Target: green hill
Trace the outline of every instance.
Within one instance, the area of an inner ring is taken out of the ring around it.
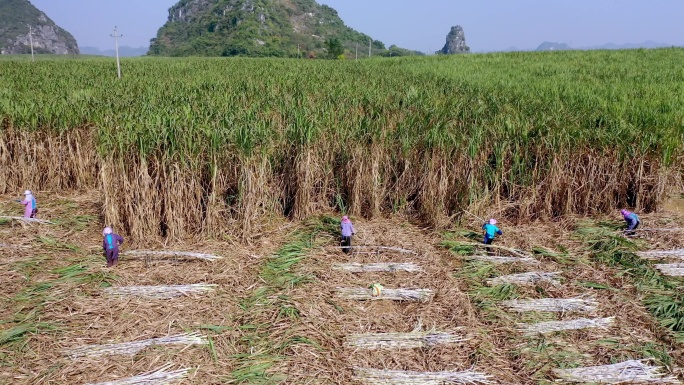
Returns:
[[[313,56],[318,57],[327,55],[326,42],[330,39],[337,39],[348,56],[355,56],[357,45],[359,57],[367,57],[370,40],[373,56],[387,53],[384,44],[345,25],[333,8],[319,4],[312,0],[182,0],[169,9],[169,17],[167,23],[159,29],[157,37],[151,41],[149,54],[164,56],[245,56],[264,57],[268,56],[281,57]]]
[[[26,54],[31,52],[29,26],[33,31],[33,47],[35,53],[44,54],[79,54],[77,42],[71,34],[58,26],[41,11],[35,7],[27,0],[0,0],[0,54]]]

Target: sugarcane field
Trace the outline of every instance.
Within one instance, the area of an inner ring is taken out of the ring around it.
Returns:
[[[2,384],[572,384],[680,384],[684,377],[684,58],[682,47],[649,50],[521,52],[325,61],[270,58],[123,58],[124,77],[114,76],[112,59],[0,60],[0,380]]]

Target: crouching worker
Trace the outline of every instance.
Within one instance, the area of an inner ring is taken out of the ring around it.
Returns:
[[[627,224],[627,228],[625,231],[626,236],[632,236],[636,233],[632,230],[634,230],[638,228],[640,224],[640,220],[636,213],[631,212],[623,208],[621,211],[623,218]]]
[[[119,245],[123,244],[124,240],[120,235],[113,233],[113,231],[110,227],[106,227],[103,231],[103,247],[105,255],[107,262],[107,267],[111,267],[114,266],[118,263]]]
[[[489,219],[488,223],[484,224],[482,228],[484,231],[484,235],[483,244],[487,245],[491,245],[497,234],[498,235],[503,235],[502,231],[496,226],[497,222],[496,219]],[[488,254],[493,254],[493,251],[491,247],[487,247]]]
[[[347,254],[351,252],[351,242],[352,236],[356,233],[352,223],[348,217],[349,216],[343,216],[341,222],[341,244],[343,252]]]

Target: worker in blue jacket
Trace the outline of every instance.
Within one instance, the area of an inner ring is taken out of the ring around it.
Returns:
[[[632,236],[636,233],[633,230],[637,229],[640,224],[640,220],[637,214],[629,211],[623,208],[621,211],[623,218],[627,224],[627,228],[624,233],[628,236]]]
[[[487,245],[491,245],[493,241],[497,235],[503,235],[502,231],[496,226],[497,220],[492,218],[487,223],[483,225],[482,229],[484,230],[484,235],[483,244]],[[488,247],[487,250],[490,255],[494,252]]]

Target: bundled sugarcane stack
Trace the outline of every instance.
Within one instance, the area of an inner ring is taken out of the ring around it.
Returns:
[[[371,350],[386,349],[402,349],[425,348],[443,344],[448,344],[466,341],[467,339],[449,332],[423,331],[418,331],[409,333],[388,333],[366,334],[357,334],[349,336],[345,338],[345,346]]]
[[[480,384],[485,385],[495,383],[490,380],[490,376],[473,370],[469,370],[458,372],[442,371],[444,372],[422,372],[387,370],[380,370],[364,368],[354,368],[355,376],[354,377],[357,381],[372,385],[435,385],[458,384],[468,384],[473,385]]]
[[[434,294],[432,290],[428,289],[384,289],[378,293],[373,291],[372,289],[360,288],[342,288],[338,287],[336,289],[338,297],[354,300],[386,300],[405,301],[428,302]]]
[[[199,295],[208,293],[214,291],[218,285],[212,284],[192,284],[190,285],[156,286],[139,286],[117,287],[110,287],[104,289],[105,294],[115,296],[135,296],[158,299],[169,299],[182,296]]]
[[[412,250],[405,249],[398,247],[382,246],[362,245],[357,246],[353,246],[351,247],[354,253],[358,253],[358,250],[376,250],[370,253],[378,253],[382,251],[388,251],[395,252],[403,254],[408,254],[417,255],[418,253]]]
[[[166,251],[144,250],[137,250],[135,251],[126,251],[121,254],[125,256],[140,257],[163,256],[169,257],[199,259],[210,261],[215,261],[223,258],[222,256],[207,254],[191,252],[173,251]]]
[[[515,274],[497,277],[486,281],[486,283],[491,286],[503,284],[532,285],[542,282],[547,282],[555,285],[560,283],[557,277],[561,272],[553,272],[549,273],[541,272],[526,272],[528,273]]]
[[[653,266],[660,271],[665,275],[672,276],[684,276],[684,263],[674,263],[670,264],[657,264]]]
[[[671,250],[655,250],[642,252],[638,252],[637,255],[644,259],[655,260],[669,258],[684,259],[684,249],[675,249]]]
[[[169,385],[179,383],[179,380],[185,378],[191,369],[189,368],[181,369],[172,371],[168,371],[173,365],[169,364],[155,371],[124,379],[107,382],[92,384],[87,385]]]
[[[344,264],[335,264],[332,269],[346,271],[354,273],[373,272],[388,272],[392,273],[401,271],[413,273],[424,271],[421,267],[413,263],[373,263],[369,264],[351,263]]]
[[[144,340],[117,344],[110,344],[92,345],[71,349],[64,350],[70,358],[75,359],[86,357],[94,357],[114,355],[127,355],[131,356],[136,354],[145,348],[154,345],[206,345],[209,341],[197,332],[193,333],[178,335]]]
[[[513,311],[522,312],[536,311],[543,312],[590,312],[596,310],[598,303],[594,298],[574,298],[566,299],[544,298],[542,299],[537,299],[515,300],[503,301],[502,305]]]
[[[477,255],[465,256],[465,260],[472,260],[488,262],[496,264],[513,263],[539,264],[540,262],[534,258],[526,257],[515,257],[499,256]]]
[[[53,222],[36,218],[15,217],[13,216],[0,216],[0,219],[7,219],[30,223],[49,224],[54,224]]]
[[[650,366],[639,360],[631,360],[624,362],[610,365],[587,367],[583,367],[571,369],[554,369],[553,371],[556,376],[563,380],[573,382],[612,384],[639,383],[676,384],[680,383],[676,378],[663,374],[660,367]]]
[[[519,324],[518,330],[527,335],[541,334],[555,332],[571,330],[577,330],[591,328],[599,328],[606,329],[613,325],[615,317],[609,317],[607,318],[588,319],[583,318],[566,321],[551,321],[532,324]]]

